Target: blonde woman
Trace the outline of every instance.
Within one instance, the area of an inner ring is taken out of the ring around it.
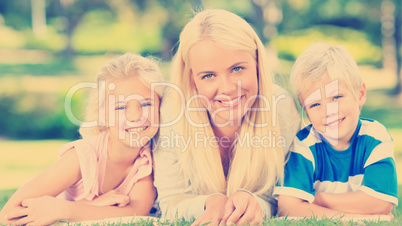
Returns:
[[[166,96],[161,107],[161,126],[158,148],[154,151],[155,167],[155,185],[158,191],[158,199],[162,212],[162,217],[171,219],[178,218],[190,219],[195,218],[195,225],[207,223],[217,224],[221,223],[258,224],[266,217],[272,216],[276,210],[276,200],[271,197],[272,190],[275,184],[283,180],[285,156],[294,137],[300,126],[300,118],[294,101],[288,92],[273,83],[273,77],[270,71],[270,64],[263,44],[249,24],[237,15],[223,10],[206,10],[197,14],[184,28],[180,36],[180,43],[172,64],[172,88],[166,90]]]

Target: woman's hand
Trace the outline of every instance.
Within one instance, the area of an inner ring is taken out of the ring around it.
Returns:
[[[110,191],[99,196],[94,199],[94,200],[86,202],[85,204],[93,205],[98,206],[117,206],[122,207],[128,205],[130,201],[130,199],[128,195],[125,195],[117,191],[113,190]]]
[[[8,214],[6,217],[8,220],[19,219],[12,223],[15,225],[23,225],[27,224],[32,225],[48,225],[55,222],[58,220],[66,219],[64,217],[68,212],[68,201],[59,199],[49,196],[44,196],[36,198],[28,199],[24,200],[21,204],[23,208],[17,210]]]
[[[220,224],[224,214],[225,206],[226,203],[228,199],[228,197],[224,195],[213,195],[208,198],[205,203],[205,210],[201,217],[196,220],[192,225],[192,226],[205,224],[218,225]]]
[[[243,191],[237,191],[229,197],[227,202],[225,206],[225,214],[222,220],[222,224],[231,225],[234,223],[237,225],[242,225],[246,224],[255,225],[261,224],[263,218],[263,214],[260,206],[258,202],[252,195],[247,192]]]

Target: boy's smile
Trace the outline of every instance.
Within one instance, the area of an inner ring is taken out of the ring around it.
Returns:
[[[302,93],[303,106],[314,128],[337,150],[344,150],[348,148],[350,144],[350,141],[354,133],[358,123],[361,108],[365,102],[366,98],[366,94],[365,85],[363,84],[360,90],[356,93],[352,92],[345,82],[337,80],[332,81],[328,75],[325,75],[321,80],[313,82],[312,83],[311,87]]]

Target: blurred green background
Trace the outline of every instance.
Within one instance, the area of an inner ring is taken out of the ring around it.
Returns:
[[[219,8],[231,11],[245,18],[255,29],[272,54],[272,64],[282,85],[287,86],[287,81],[292,64],[298,55],[311,43],[321,41],[345,45],[359,64],[368,92],[368,100],[362,111],[362,116],[376,119],[386,126],[395,140],[396,148],[396,158],[400,179],[402,175],[402,122],[401,67],[401,0],[191,0],[187,1],[173,0],[0,0],[0,189],[15,189],[50,165],[57,157],[57,150],[62,143],[79,138],[76,126],[67,119],[64,107],[65,96],[69,89],[80,82],[94,80],[96,71],[109,59],[114,55],[130,51],[161,58],[161,69],[168,80],[169,63],[174,53],[180,31],[196,10],[204,8]],[[77,119],[83,119],[82,108],[85,104],[86,89],[77,92],[72,98],[72,111]]]

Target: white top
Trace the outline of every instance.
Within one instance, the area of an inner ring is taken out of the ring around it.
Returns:
[[[205,202],[208,197],[215,194],[205,195],[195,194],[184,180],[184,176],[180,172],[180,167],[178,164],[179,157],[176,150],[162,145],[159,145],[153,154],[155,163],[154,176],[154,184],[158,192],[158,200],[162,213],[162,217],[168,219],[183,218],[188,220],[192,218],[198,218],[203,214]],[[292,96],[284,89],[274,84],[274,93],[277,104],[276,110],[271,109],[272,112],[276,111],[277,113],[281,134],[285,140],[285,145],[286,155],[296,134],[300,128],[300,116]],[[271,210],[276,210],[276,200],[272,198],[272,189],[261,197],[252,195],[257,199],[264,214],[271,217]],[[161,123],[165,122],[172,117],[170,108],[173,106],[170,102],[169,94],[164,96],[160,110],[161,114]],[[160,136],[170,136],[171,128],[167,127],[160,127]]]

